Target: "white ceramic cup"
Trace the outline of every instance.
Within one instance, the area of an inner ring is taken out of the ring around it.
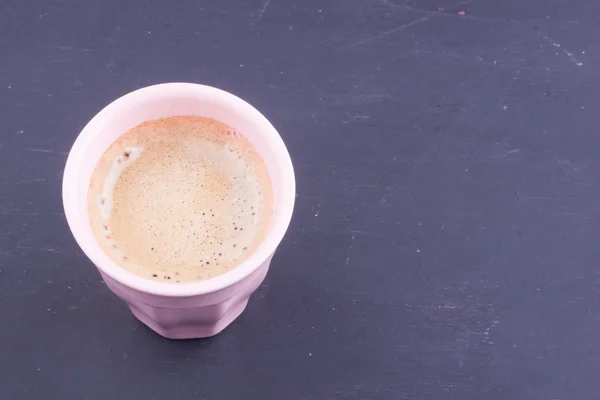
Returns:
[[[165,83],[136,90],[117,99],[104,108],[86,125],[77,138],[68,156],[63,179],[63,203],[68,224],[79,246],[99,270],[107,286],[128,304],[134,315],[142,322],[161,335],[170,338],[199,338],[215,335],[229,325],[245,308],[250,295],[259,287],[267,272],[272,257],[290,224],[295,198],[295,178],[290,156],[279,134],[264,116],[247,102],[229,93],[213,87],[190,83]],[[116,139],[144,121],[179,115],[192,115],[214,118],[234,128],[245,136],[260,154],[268,168],[274,195],[273,217],[263,241],[252,255],[238,266],[223,274],[207,280],[187,283],[168,283],[152,281],[133,274],[115,263],[103,252],[92,231],[87,210],[87,194],[92,173],[101,156]]]

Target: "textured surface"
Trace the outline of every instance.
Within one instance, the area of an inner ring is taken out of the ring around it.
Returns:
[[[0,389],[5,399],[186,399],[190,398],[301,399],[600,399],[600,353],[599,194],[600,141],[597,137],[600,91],[599,2],[581,0],[459,0],[198,1],[109,1],[3,0],[0,16],[0,341]],[[270,119],[285,139],[295,163],[298,185],[295,217],[265,281],[240,318],[217,337],[202,341],[170,342],[137,323],[125,305],[111,294],[73,241],[62,214],[59,184],[68,149],[85,122],[116,96],[148,84],[175,80],[200,82],[224,88],[251,102]]]
[[[151,280],[178,282],[195,281],[220,275],[235,267],[252,255],[263,240],[272,215],[272,191],[267,168],[263,160],[247,139],[222,122],[206,118],[183,116],[152,121],[140,125],[113,143],[103,155],[92,176],[87,200],[91,224],[96,239],[114,262],[136,274]]]

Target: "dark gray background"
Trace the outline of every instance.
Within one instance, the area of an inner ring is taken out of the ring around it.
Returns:
[[[0,389],[2,399],[302,399],[600,399],[600,246],[597,122],[600,117],[600,3],[595,0],[436,0],[228,1],[0,0]],[[220,87],[246,99],[264,113],[282,134],[294,160],[299,188],[295,216],[265,282],[238,321],[214,339],[194,341],[167,341],[140,325],[102,283],[97,272],[75,244],[65,222],[60,197],[61,176],[68,150],[84,124],[108,102],[135,88],[166,81],[192,81]]]

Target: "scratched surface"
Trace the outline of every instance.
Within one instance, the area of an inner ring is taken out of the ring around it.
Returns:
[[[598,118],[600,114],[600,3],[582,0],[342,0],[198,1],[3,0],[0,15],[0,389],[4,399],[202,399],[562,399],[600,399],[600,245]],[[86,121],[115,97],[139,87],[166,81],[195,81],[221,87],[249,100],[273,122],[285,139],[295,163],[298,185],[296,216],[264,283],[243,316],[218,337],[202,341],[172,342],[158,337],[134,320],[125,307],[110,294],[68,232],[60,200],[61,174],[69,147]]]

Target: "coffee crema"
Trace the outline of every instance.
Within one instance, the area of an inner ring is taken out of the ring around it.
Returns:
[[[117,264],[137,275],[151,280],[174,283],[208,279],[224,273],[240,264],[256,250],[267,231],[272,214],[273,193],[267,167],[258,153],[244,136],[225,124],[213,119],[194,116],[176,116],[142,123],[118,138],[102,155],[92,175],[88,192],[88,211],[93,232],[104,251]]]

